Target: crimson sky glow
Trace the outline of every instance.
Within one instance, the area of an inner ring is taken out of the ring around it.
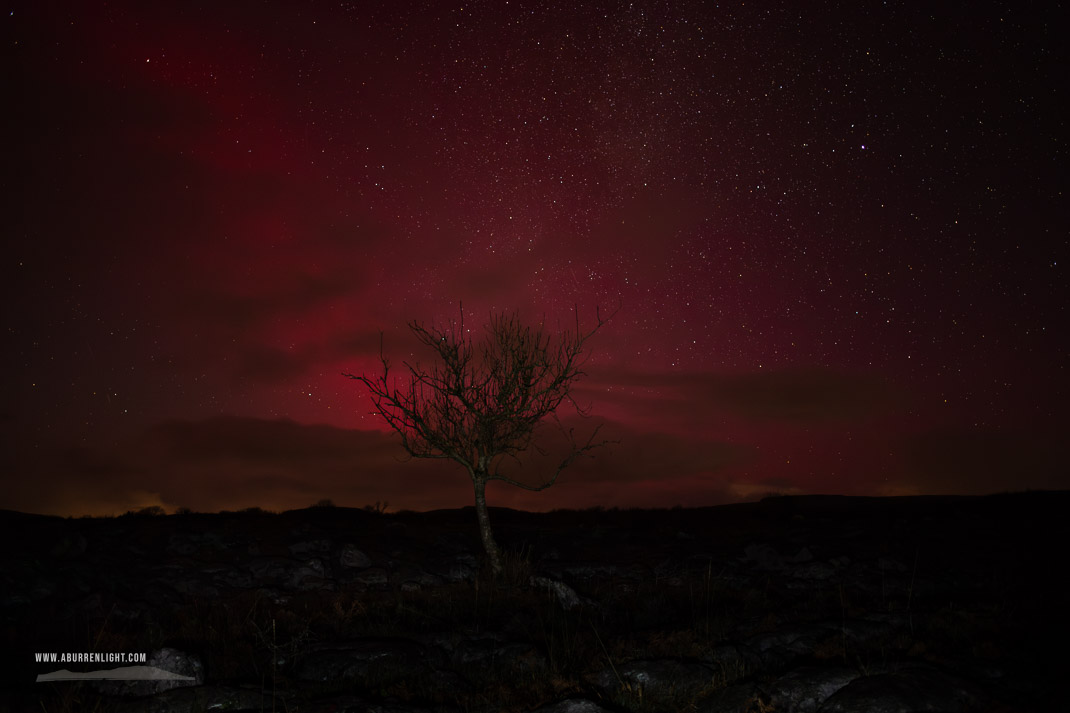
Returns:
[[[1066,74],[1061,21],[1048,6],[874,2],[776,3],[408,2],[120,2],[15,2],[1,20],[8,54],[5,192],[7,197],[2,508],[65,515],[115,513],[154,504],[203,510],[304,507],[324,497],[354,507],[377,501],[416,510],[472,504],[471,487],[462,469],[435,461],[399,462],[400,447],[375,419],[359,384],[340,372],[375,370],[381,329],[387,354],[399,362],[413,349],[406,321],[464,319],[475,335],[491,310],[517,310],[526,318],[592,326],[596,308],[622,310],[595,338],[580,396],[615,444],[571,470],[550,490],[535,494],[491,483],[489,504],[525,508],[706,505],[780,492],[861,494],[964,493],[1070,487],[1067,446]]]

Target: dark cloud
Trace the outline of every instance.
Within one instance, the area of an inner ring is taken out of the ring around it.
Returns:
[[[381,345],[386,350],[387,339],[397,336],[395,331],[388,338],[384,332],[374,331],[350,331],[340,330],[322,339],[285,349],[257,343],[247,343],[236,350],[235,358],[229,366],[230,372],[234,377],[259,383],[284,383],[291,382],[317,368],[333,367],[338,363],[373,364],[378,360]],[[392,360],[391,364],[400,364],[400,360]]]
[[[803,423],[849,421],[877,415],[902,405],[905,397],[897,392],[887,380],[873,375],[824,369],[785,369],[736,374],[704,373],[666,373],[627,371],[599,366],[589,370],[591,379],[580,383],[579,391],[592,400],[639,404],[648,412],[683,413],[692,418],[726,415],[756,421],[781,421]]]
[[[499,463],[500,472],[513,479],[533,485],[544,481],[569,452],[569,442],[566,433],[572,429],[575,443],[605,443],[569,465],[563,478],[588,482],[611,482],[619,486],[666,478],[699,474],[720,474],[728,468],[751,462],[755,456],[752,447],[704,439],[693,439],[682,435],[642,432],[619,423],[591,416],[587,418],[573,417],[562,421],[560,425],[548,420],[539,426],[533,446],[518,463],[510,459],[502,459]]]
[[[905,465],[908,474],[901,485],[905,489],[932,494],[984,494],[1025,489],[1061,489],[1070,486],[1067,465],[1070,461],[1070,448],[1056,438],[1018,430],[946,428],[927,432],[909,438],[903,445]]]
[[[240,349],[236,360],[232,367],[233,376],[259,383],[280,383],[294,379],[305,373],[309,367],[319,362],[321,352],[317,349],[304,348],[299,350],[289,350],[261,345],[247,345]]]
[[[210,511],[254,506],[276,509],[296,507],[329,497],[339,504],[355,506],[386,499],[397,508],[422,509],[471,504],[471,481],[460,465],[444,459],[408,459],[394,434],[274,420],[227,417],[200,421],[171,421],[157,424],[116,450],[82,449],[68,452],[47,475],[64,496],[54,501],[73,512],[113,513],[154,504]],[[566,469],[553,487],[538,493],[510,493],[514,486],[493,485],[501,502],[537,509],[605,504],[604,497],[617,504],[640,506],[649,501],[648,491],[660,483],[697,483],[722,498],[728,498],[727,471],[754,458],[748,448],[666,435],[641,434],[620,424],[608,423],[598,437],[616,440]],[[522,468],[505,466],[508,476],[534,485],[544,482],[560,459],[560,436],[553,425],[547,424],[546,456],[533,449],[521,456]],[[27,498],[42,491],[39,482],[14,494],[16,508],[41,511],[42,503]],[[585,439],[598,423],[592,419],[565,423]]]
[[[136,461],[111,452],[85,447],[68,447],[29,462],[16,460],[11,471],[13,476],[5,480],[2,507],[31,512],[65,515],[91,514],[96,515],[115,514],[151,505],[163,505],[159,493],[150,490],[149,473]]]
[[[307,461],[313,454],[321,463],[352,457],[353,453],[367,450],[370,445],[379,441],[369,432],[352,431],[324,425],[304,425],[286,420],[269,420],[223,417],[204,421],[170,421],[154,426],[143,435],[140,442],[148,453],[176,462],[210,460],[237,456],[250,463],[289,463]]]
[[[725,377],[712,376],[697,384],[696,397],[707,400],[712,405],[755,420],[816,421],[842,421],[867,417],[892,403],[892,391],[884,380],[866,376],[814,369],[773,371]]]
[[[246,221],[234,227],[234,231],[247,234],[241,241],[221,236],[217,239],[203,239],[196,248],[204,254],[192,267],[195,279],[183,291],[182,300],[172,304],[171,309],[207,329],[234,335],[255,335],[264,328],[289,326],[289,320],[300,318],[306,321],[328,321],[326,312],[347,303],[354,307],[371,302],[365,298],[373,282],[368,273],[368,251],[356,246],[379,240],[378,234],[366,228],[353,227],[350,244],[340,247],[334,235],[317,240],[317,225],[306,223],[302,217],[277,216],[271,225],[253,214],[249,214],[241,217]],[[293,232],[308,233],[298,242],[294,241]],[[262,245],[273,241],[280,243],[267,249]]]
[[[419,510],[471,505],[471,483],[460,464],[440,459],[408,459],[394,434],[275,420],[230,417],[196,421],[169,421],[152,426],[131,441],[112,449],[77,448],[63,451],[9,487],[4,506],[34,512],[113,514],[150,505],[210,511],[258,506],[278,510],[309,505],[325,497],[348,507],[388,500],[392,507]],[[597,438],[612,441],[566,468],[552,487],[536,493],[494,480],[487,486],[490,504],[535,510],[593,507],[670,507],[674,505],[708,505],[754,498],[770,492],[807,493],[808,487],[786,476],[760,477],[750,472],[764,463],[762,445],[729,443],[679,434],[652,433],[593,417],[563,421],[582,442],[602,422]],[[904,445],[906,472],[897,482],[873,483],[887,494],[926,493],[983,493],[1032,487],[1066,488],[1066,448],[1052,446],[1050,439],[1018,432],[941,430],[910,438]],[[554,424],[547,423],[537,442],[543,452],[533,447],[517,462],[505,461],[503,472],[513,479],[536,486],[551,476],[562,454],[562,437]]]
[[[618,483],[631,483],[698,474],[721,474],[725,469],[753,461],[756,455],[752,446],[727,443],[709,439],[692,439],[672,434],[641,432],[618,423],[608,423],[599,435],[619,442],[607,444],[603,450],[594,452],[594,459],[585,460],[577,465],[577,470],[585,479]]]

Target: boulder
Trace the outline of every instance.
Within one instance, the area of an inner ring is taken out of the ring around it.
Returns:
[[[919,713],[937,711],[948,713],[980,710],[992,704],[976,685],[949,674],[926,667],[911,667],[896,671],[857,678],[830,696],[818,709],[818,713],[853,713],[861,710],[870,713]]]

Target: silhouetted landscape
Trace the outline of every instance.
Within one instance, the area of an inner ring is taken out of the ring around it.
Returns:
[[[648,711],[1055,711],[1057,677],[1064,673],[1065,595],[1057,590],[1070,492],[1030,492],[977,497],[911,497],[775,496],[759,502],[691,509],[526,512],[490,507],[506,569],[496,580],[485,565],[473,507],[419,513],[322,506],[273,514],[254,508],[242,512],[165,514],[151,510],[113,518],[68,519],[1,511],[5,711],[297,711],[618,713]],[[64,669],[89,673],[121,665],[33,662],[37,652],[145,652],[149,665],[192,680],[35,682],[36,676]]]

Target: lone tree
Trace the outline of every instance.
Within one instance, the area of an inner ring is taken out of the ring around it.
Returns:
[[[500,480],[528,490],[540,491],[553,485],[561,471],[582,455],[608,442],[595,441],[600,425],[582,445],[576,440],[573,430],[561,428],[569,448],[550,478],[540,485],[530,485],[505,476],[499,468],[507,460],[520,461],[518,456],[532,446],[535,428],[549,416],[556,420],[556,410],[567,400],[582,416],[588,413],[574,401],[570,392],[586,358],[585,344],[616,312],[604,318],[596,311],[596,325],[588,332],[581,331],[577,314],[575,331],[565,331],[552,340],[541,325],[533,327],[522,324],[517,314],[491,316],[483,340],[476,346],[464,330],[463,308],[460,321],[443,328],[412,321],[408,325],[418,340],[436,353],[436,363],[429,367],[403,362],[408,373],[398,379],[380,348],[381,376],[342,374],[367,386],[376,412],[401,437],[402,446],[411,457],[452,459],[464,466],[473,482],[481,539],[495,575],[502,571],[500,552],[492,532],[485,499],[485,486],[489,480]]]

